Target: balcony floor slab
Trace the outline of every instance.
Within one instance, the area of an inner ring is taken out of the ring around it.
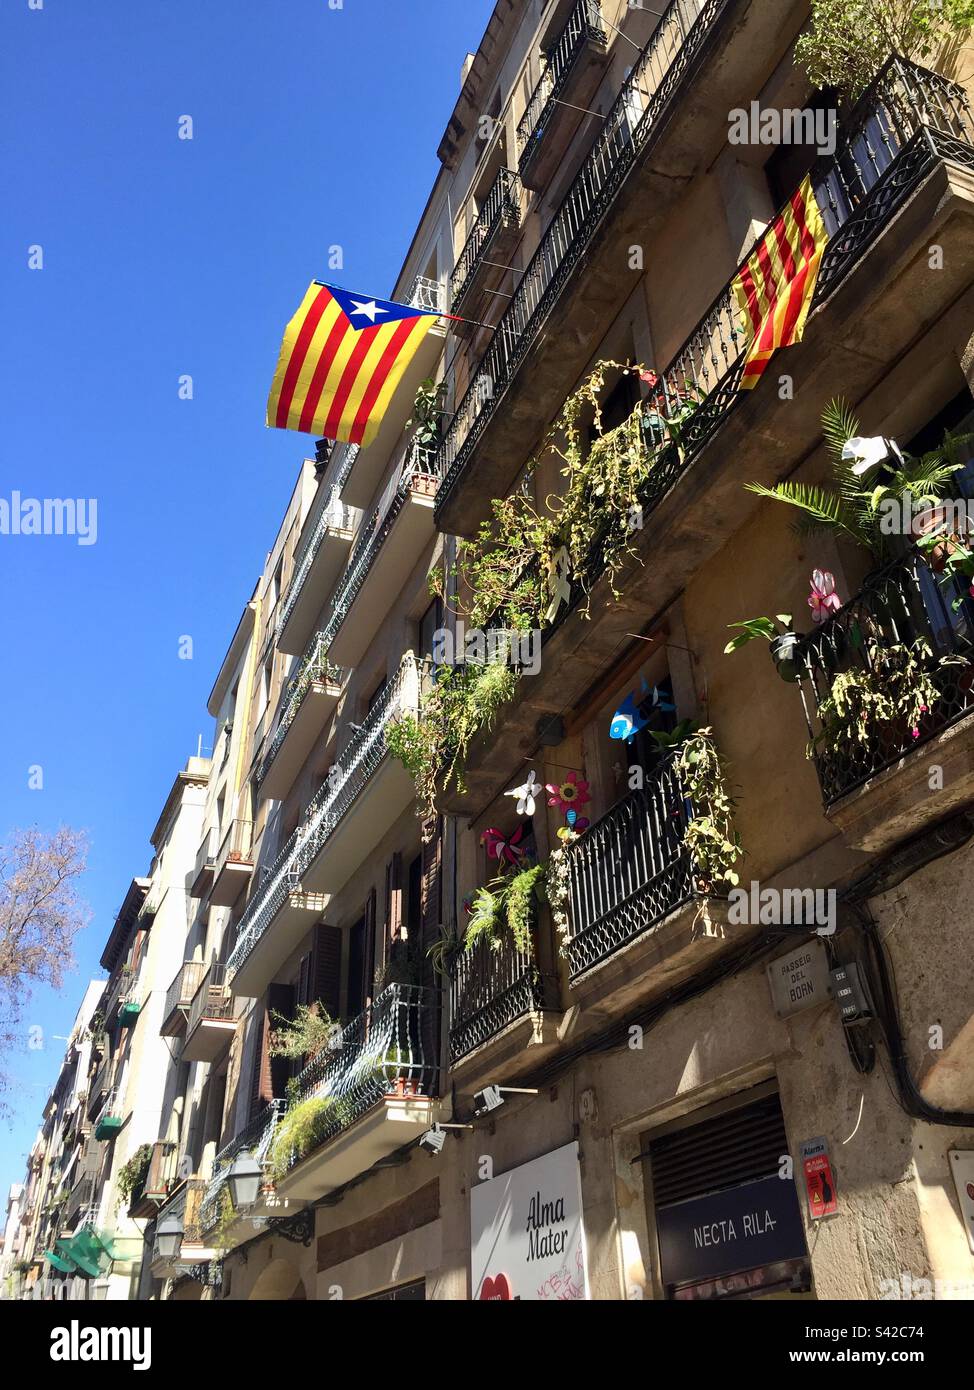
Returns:
[[[344,1131],[331,1139],[298,1163],[276,1186],[278,1195],[283,1198],[311,1201],[336,1189],[409,1143],[430,1127],[439,1114],[440,1101],[425,1097],[386,1098]]]

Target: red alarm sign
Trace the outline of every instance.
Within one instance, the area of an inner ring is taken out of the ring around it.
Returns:
[[[837,1210],[836,1187],[829,1156],[827,1142],[823,1137],[803,1143],[801,1151],[804,1177],[810,1216],[813,1220],[834,1214]]]

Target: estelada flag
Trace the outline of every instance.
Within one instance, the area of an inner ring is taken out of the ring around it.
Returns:
[[[267,405],[267,426],[314,434],[321,437],[366,446],[372,441],[402,375],[439,313],[355,293],[313,281],[296,313],[287,325]]]
[[[808,176],[776,219],[732,282],[732,291],[742,312],[749,343],[739,390],[755,388],[775,351],[801,341],[817,283],[820,265],[829,238]]]

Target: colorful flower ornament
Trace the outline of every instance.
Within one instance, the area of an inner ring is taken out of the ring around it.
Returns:
[[[588,793],[589,785],[577,771],[571,770],[564,782],[557,784],[545,784],[549,794],[548,805],[558,807],[564,814],[574,810],[577,816],[578,808],[588,803],[591,799]]]
[[[833,573],[816,569],[812,573],[810,594],[807,601],[811,611],[813,621],[817,624],[823,623],[831,612],[836,612],[842,607],[841,601],[835,591],[835,582]]]
[[[534,816],[536,808],[536,797],[542,790],[541,784],[535,781],[535,772],[533,768],[529,773],[525,782],[518,786],[505,792],[506,796],[518,798],[516,808],[519,815]]]
[[[512,836],[508,836],[502,831],[494,827],[486,828],[481,836],[481,842],[485,847],[489,857],[516,867],[526,851],[520,843],[524,833],[524,827],[520,824]]]

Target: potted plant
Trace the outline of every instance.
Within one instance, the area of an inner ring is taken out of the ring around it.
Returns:
[[[731,629],[742,629],[724,648],[725,655],[735,651],[757,638],[765,638],[770,644],[770,652],[780,677],[787,682],[797,682],[800,673],[797,655],[800,638],[792,629],[793,617],[789,614],[778,614],[775,619],[759,617],[727,625]]]

